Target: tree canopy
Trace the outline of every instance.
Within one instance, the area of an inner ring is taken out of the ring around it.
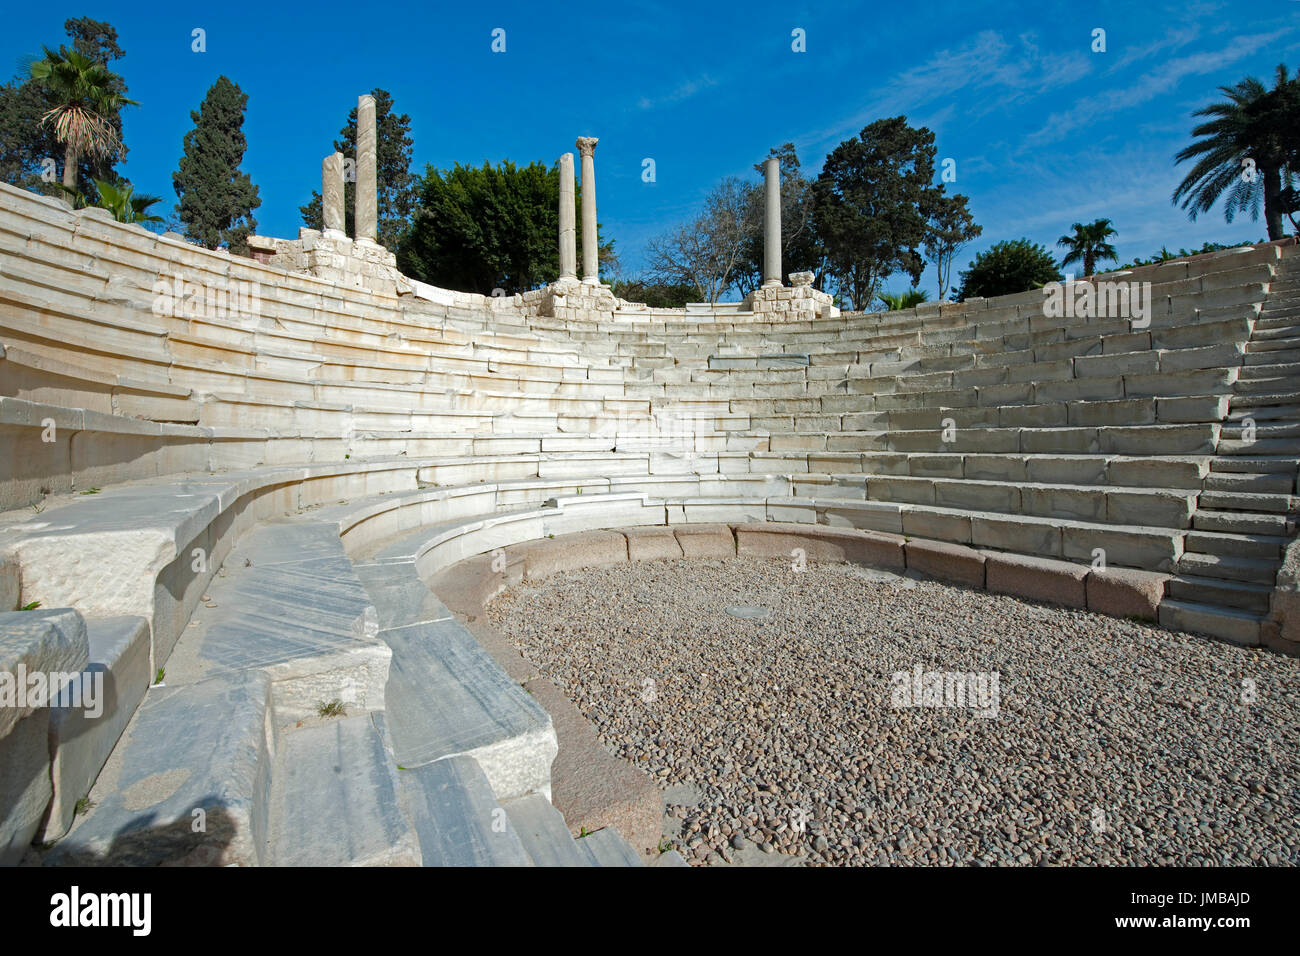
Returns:
[[[395,113],[393,97],[387,90],[376,88],[370,92],[375,100],[377,205],[378,218],[377,241],[391,251],[400,245],[402,235],[410,225],[421,181],[411,171],[414,142],[410,135],[410,115]],[[335,150],[354,162],[357,155],[356,131],[357,110],[354,105],[333,146]],[[318,230],[324,228],[320,190],[313,190],[311,200],[299,209],[305,226]],[[349,236],[355,236],[355,178],[346,176],[344,184],[345,230]]]
[[[252,213],[260,204],[257,188],[240,168],[247,144],[242,128],[248,96],[226,76],[220,76],[207,93],[198,111],[190,112],[195,127],[184,136],[184,153],[173,176],[173,184],[179,200],[177,212],[186,236],[213,250],[224,242],[233,253],[247,254],[246,240],[257,228]]]
[[[1002,241],[976,256],[968,269],[960,273],[962,285],[957,295],[959,301],[974,297],[988,297],[1018,293],[1041,287],[1050,281],[1059,281],[1063,278],[1052,255],[1046,248],[1027,239],[1020,239],[1012,241]]]
[[[840,291],[859,309],[869,305],[888,276],[900,270],[910,275],[914,286],[920,279],[924,262],[920,250],[927,236],[927,223],[943,190],[934,183],[934,134],[927,129],[910,127],[903,116],[878,120],[864,128],[857,138],[843,142],[830,153],[813,187],[817,230],[825,249],[828,266]]]

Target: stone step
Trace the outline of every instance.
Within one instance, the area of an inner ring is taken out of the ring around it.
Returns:
[[[1272,338],[1252,338],[1245,346],[1247,354],[1280,351],[1293,351],[1300,348],[1300,337],[1292,335]]]
[[[270,755],[266,724],[271,682],[265,672],[246,672],[191,684],[153,686],[131,720],[90,793],[90,808],[45,858],[46,865],[258,865],[266,862],[266,813],[269,801]]]
[[[1244,366],[1239,371],[1238,385],[1244,382],[1251,380],[1292,376],[1300,377],[1300,362],[1283,362],[1285,363]]]
[[[1260,630],[1262,615],[1244,610],[1227,608],[1196,602],[1170,599],[1166,598],[1160,605],[1158,613],[1160,625],[1168,628],[1213,636],[1241,645],[1256,646],[1260,643]]]
[[[1300,391],[1284,391],[1256,394],[1234,394],[1230,400],[1230,410],[1236,410],[1250,407],[1287,405],[1292,406],[1300,404]]]
[[[1276,474],[1272,473],[1259,474],[1237,473],[1214,473],[1206,478],[1203,486],[1206,490],[1273,493],[1288,495],[1294,491],[1295,480],[1293,473]]]
[[[1166,582],[1167,594],[1178,601],[1190,601],[1214,606],[1237,609],[1259,614],[1268,613],[1272,590],[1270,586],[1200,576],[1179,574],[1172,577]]]
[[[1198,499],[1198,508],[1221,511],[1270,512],[1281,515],[1288,515],[1294,511],[1294,501],[1291,495],[1259,493],[1241,493],[1222,491],[1204,491]]]
[[[1142,524],[1153,527],[1186,528],[1195,509],[1195,495],[1192,491],[1055,484],[1047,485],[1019,482],[984,481],[902,476],[870,476],[865,481],[865,498],[871,501],[918,505],[932,505],[944,508],[1048,518],[1069,518],[1095,522],[1127,525]]]
[[[529,866],[533,864],[506,810],[499,804],[483,771],[470,756],[453,756],[420,766],[399,769],[398,782],[417,834],[423,866]]]
[[[1268,439],[1260,438],[1250,442],[1228,439],[1219,441],[1216,452],[1221,455],[1272,455],[1295,454],[1300,455],[1300,437]]]
[[[370,714],[326,719],[319,724],[289,731],[278,743],[271,786],[272,794],[269,816],[267,864],[277,866],[335,866],[420,865],[421,856],[415,832],[398,799],[398,771]]]
[[[639,867],[645,865],[635,851],[617,831],[608,826],[578,839],[576,844],[591,866],[608,867]],[[667,854],[662,854],[654,865],[661,866],[686,866],[685,861],[673,850]]]
[[[1255,335],[1259,334],[1261,330],[1270,330],[1295,327],[1296,317],[1300,315],[1300,307],[1286,308],[1266,308],[1262,310],[1255,324]]]
[[[548,713],[516,684],[464,627],[453,619],[389,628],[379,633],[393,650],[386,695],[386,719],[396,760],[402,767],[417,767],[461,753],[476,759],[500,801],[550,789],[550,765],[557,751],[555,732]]]
[[[1270,377],[1254,377],[1247,379],[1239,379],[1234,385],[1233,390],[1235,395],[1260,394],[1280,394],[1294,391],[1300,383],[1300,377],[1290,375],[1278,374]],[[1273,369],[1277,368],[1272,366],[1262,366],[1256,368]]]
[[[1300,437],[1300,422],[1289,421],[1257,423],[1253,426],[1254,440],[1295,437]],[[1244,435],[1253,427],[1243,422],[1234,422],[1224,423],[1221,428],[1220,435],[1221,439],[1242,440]]]
[[[1272,349],[1252,352],[1248,349],[1243,357],[1243,368],[1251,366],[1261,366],[1281,364],[1291,364],[1300,361],[1300,347],[1281,350]]]
[[[1300,341],[1300,324],[1293,323],[1285,325],[1269,325],[1263,326],[1258,321],[1251,338],[1251,343],[1272,341],[1279,339],[1287,339]]]
[[[1217,555],[1253,558],[1280,562],[1287,538],[1279,535],[1258,535],[1200,531],[1192,530],[1184,538],[1185,551]]]
[[[1284,515],[1229,511],[1206,510],[1203,506],[1193,515],[1193,529],[1213,532],[1285,536],[1288,532],[1288,521]]]
[[[589,864],[589,857],[581,851],[569,832],[563,817],[545,796],[537,793],[513,800],[505,801],[502,805],[508,814],[516,832],[534,865],[544,867],[584,866]]]
[[[77,802],[88,794],[155,676],[150,670],[148,622],[142,617],[126,616],[102,619],[92,618],[85,620],[89,654],[87,666],[80,676],[84,700],[91,700],[91,694],[101,692],[99,713],[89,713],[83,708],[59,706],[50,708],[49,737],[53,794],[38,842],[50,843],[64,836],[74,821]]]
[[[0,672],[6,679],[5,702],[0,708],[0,841],[0,866],[18,866],[39,830],[59,786],[58,774],[52,774],[52,710],[43,700],[21,700],[13,691],[27,687],[20,673],[69,675],[69,679],[55,679],[55,691],[60,693],[89,669],[91,654],[86,620],[72,608],[14,610],[19,597],[15,583],[0,619]],[[68,798],[74,803],[85,791],[67,795],[52,808],[60,825],[48,828],[61,836],[72,816]],[[88,717],[81,722],[82,728],[94,723]]]
[[[1279,561],[1193,552],[1186,552],[1178,561],[1178,572],[1182,574],[1224,579],[1266,585],[1270,585],[1275,581]]]
[[[1258,421],[1272,421],[1283,422],[1300,420],[1300,405],[1290,404],[1280,404],[1275,406],[1246,406],[1231,410],[1227,416],[1227,421],[1242,421],[1248,418]]]
[[[1300,458],[1288,456],[1266,456],[1257,457],[1235,456],[1231,457],[1215,458],[1210,460],[1210,471],[1222,473],[1271,473],[1286,474],[1294,477],[1300,468]]]

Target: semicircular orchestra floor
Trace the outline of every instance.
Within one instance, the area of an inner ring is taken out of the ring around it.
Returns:
[[[513,588],[491,602],[488,616],[587,715],[607,748],[644,769],[666,792],[666,838],[694,863],[760,860],[838,864],[1197,864],[1300,864],[1300,660],[1104,616],[845,565],[809,565],[802,572],[782,560],[657,561],[564,573]],[[727,613],[737,607],[767,609],[768,615]]]

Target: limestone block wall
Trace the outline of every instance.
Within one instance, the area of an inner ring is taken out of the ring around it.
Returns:
[[[302,228],[296,241],[266,237],[250,237],[249,244],[257,259],[289,272],[304,272],[343,287],[362,289],[386,295],[408,294],[413,291],[410,281],[397,270],[395,255],[376,244],[323,235],[320,231]]]

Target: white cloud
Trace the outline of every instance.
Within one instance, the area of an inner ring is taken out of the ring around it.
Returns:
[[[1133,83],[1112,87],[1078,101],[1072,109],[1052,114],[1041,128],[1025,137],[1024,145],[1032,147],[1060,140],[1080,127],[1093,126],[1115,114],[1142,104],[1173,90],[1185,77],[1212,73],[1253,54],[1277,39],[1280,33],[1261,33],[1235,38],[1222,50],[1198,53],[1171,60],[1137,78]]]

